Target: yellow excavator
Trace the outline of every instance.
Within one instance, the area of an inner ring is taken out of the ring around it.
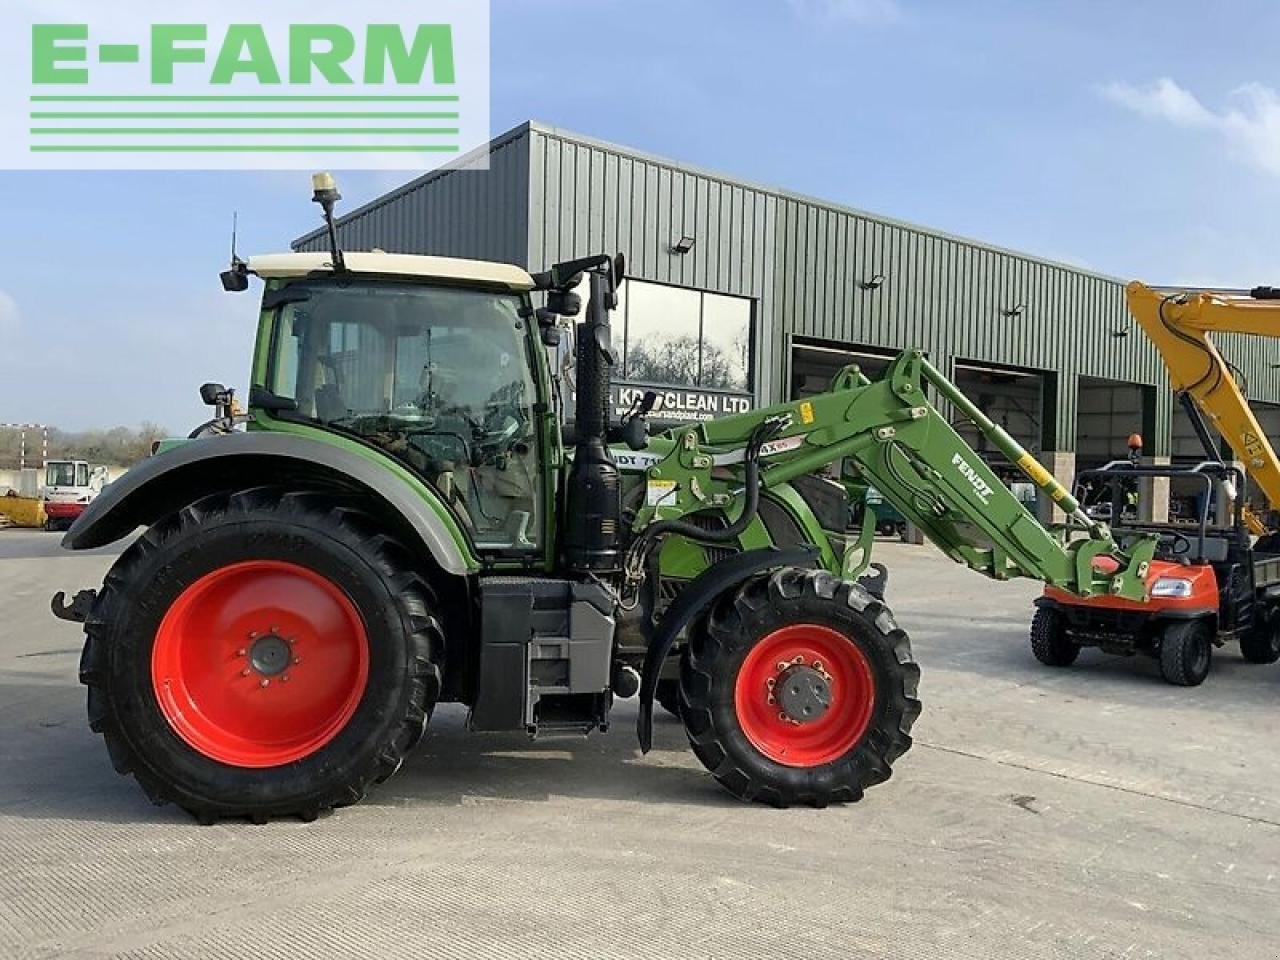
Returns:
[[[1200,289],[1151,287],[1135,281],[1126,288],[1129,309],[1165,362],[1174,388],[1199,433],[1207,421],[1225,440],[1265,496],[1272,514],[1280,508],[1280,460],[1248,403],[1233,365],[1222,356],[1209,336],[1214,333],[1233,333],[1280,338],[1280,288],[1262,286],[1249,289]],[[1280,536],[1264,519],[1261,508],[1246,503],[1244,519],[1252,533],[1266,538],[1280,550]],[[1199,439],[1208,451],[1214,447],[1204,434]]]

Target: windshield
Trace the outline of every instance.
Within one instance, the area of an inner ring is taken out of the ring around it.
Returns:
[[[52,462],[47,465],[46,476],[46,486],[74,486],[76,482],[75,477],[75,464],[71,462]]]
[[[526,347],[525,322],[517,315],[523,302],[515,295],[472,290],[380,282],[306,285],[310,298],[284,306],[276,326],[269,386],[275,394],[295,399],[301,416],[360,436],[408,465],[437,489],[479,546],[522,550],[537,546],[540,515],[538,456],[532,407],[535,393]]]

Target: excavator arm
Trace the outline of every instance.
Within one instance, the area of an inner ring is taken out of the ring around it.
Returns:
[[[1174,389],[1188,397],[1233,450],[1274,508],[1280,509],[1280,460],[1251,409],[1231,367],[1210,339],[1212,333],[1234,333],[1280,338],[1280,293],[1269,288],[1256,288],[1252,291],[1198,291],[1159,289],[1135,281],[1126,288],[1129,309],[1165,361]],[[1256,515],[1252,515],[1251,528],[1261,526]]]

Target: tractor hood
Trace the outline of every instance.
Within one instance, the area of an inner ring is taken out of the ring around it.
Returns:
[[[375,252],[345,252],[343,256],[348,273],[420,280],[427,279],[501,286],[514,292],[531,291],[535,283],[526,271],[511,264],[465,259]],[[332,256],[325,251],[252,256],[244,269],[264,279],[305,277],[319,272],[333,272]]]

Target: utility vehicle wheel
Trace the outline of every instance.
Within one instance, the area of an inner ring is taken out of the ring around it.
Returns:
[[[676,718],[680,718],[679,687],[679,679],[662,679],[658,681],[655,698],[662,708]]]
[[[740,798],[785,806],[802,802],[815,806],[860,799],[864,790],[889,778],[892,764],[911,746],[909,731],[921,709],[917,696],[919,669],[912,659],[909,642],[885,605],[857,585],[824,572],[789,568],[751,580],[717,600],[707,617],[693,632],[681,666],[682,719],[695,754],[729,792]]]
[[[1280,612],[1273,612],[1261,628],[1250,632],[1241,637],[1239,644],[1241,653],[1246,661],[1257,664],[1270,664],[1280,660]]]
[[[1204,681],[1210,670],[1212,655],[1212,638],[1210,625],[1206,620],[1173,621],[1164,627],[1160,641],[1159,658],[1161,675],[1167,683],[1183,686],[1197,686]]]
[[[1042,607],[1037,609],[1032,621],[1030,631],[1030,641],[1032,650],[1037,660],[1046,665],[1057,667],[1064,667],[1073,664],[1078,657],[1081,648],[1067,637],[1062,615],[1056,610]]]
[[[372,519],[319,493],[286,493],[264,488],[206,498],[154,524],[112,567],[88,617],[79,678],[88,686],[89,725],[103,736],[116,771],[134,775],[154,803],[176,802],[205,823],[224,816],[247,816],[257,822],[287,814],[313,820],[321,811],[361,800],[368,784],[390,777],[422,734],[440,688],[444,640],[429,589],[405,549],[377,529]]]

